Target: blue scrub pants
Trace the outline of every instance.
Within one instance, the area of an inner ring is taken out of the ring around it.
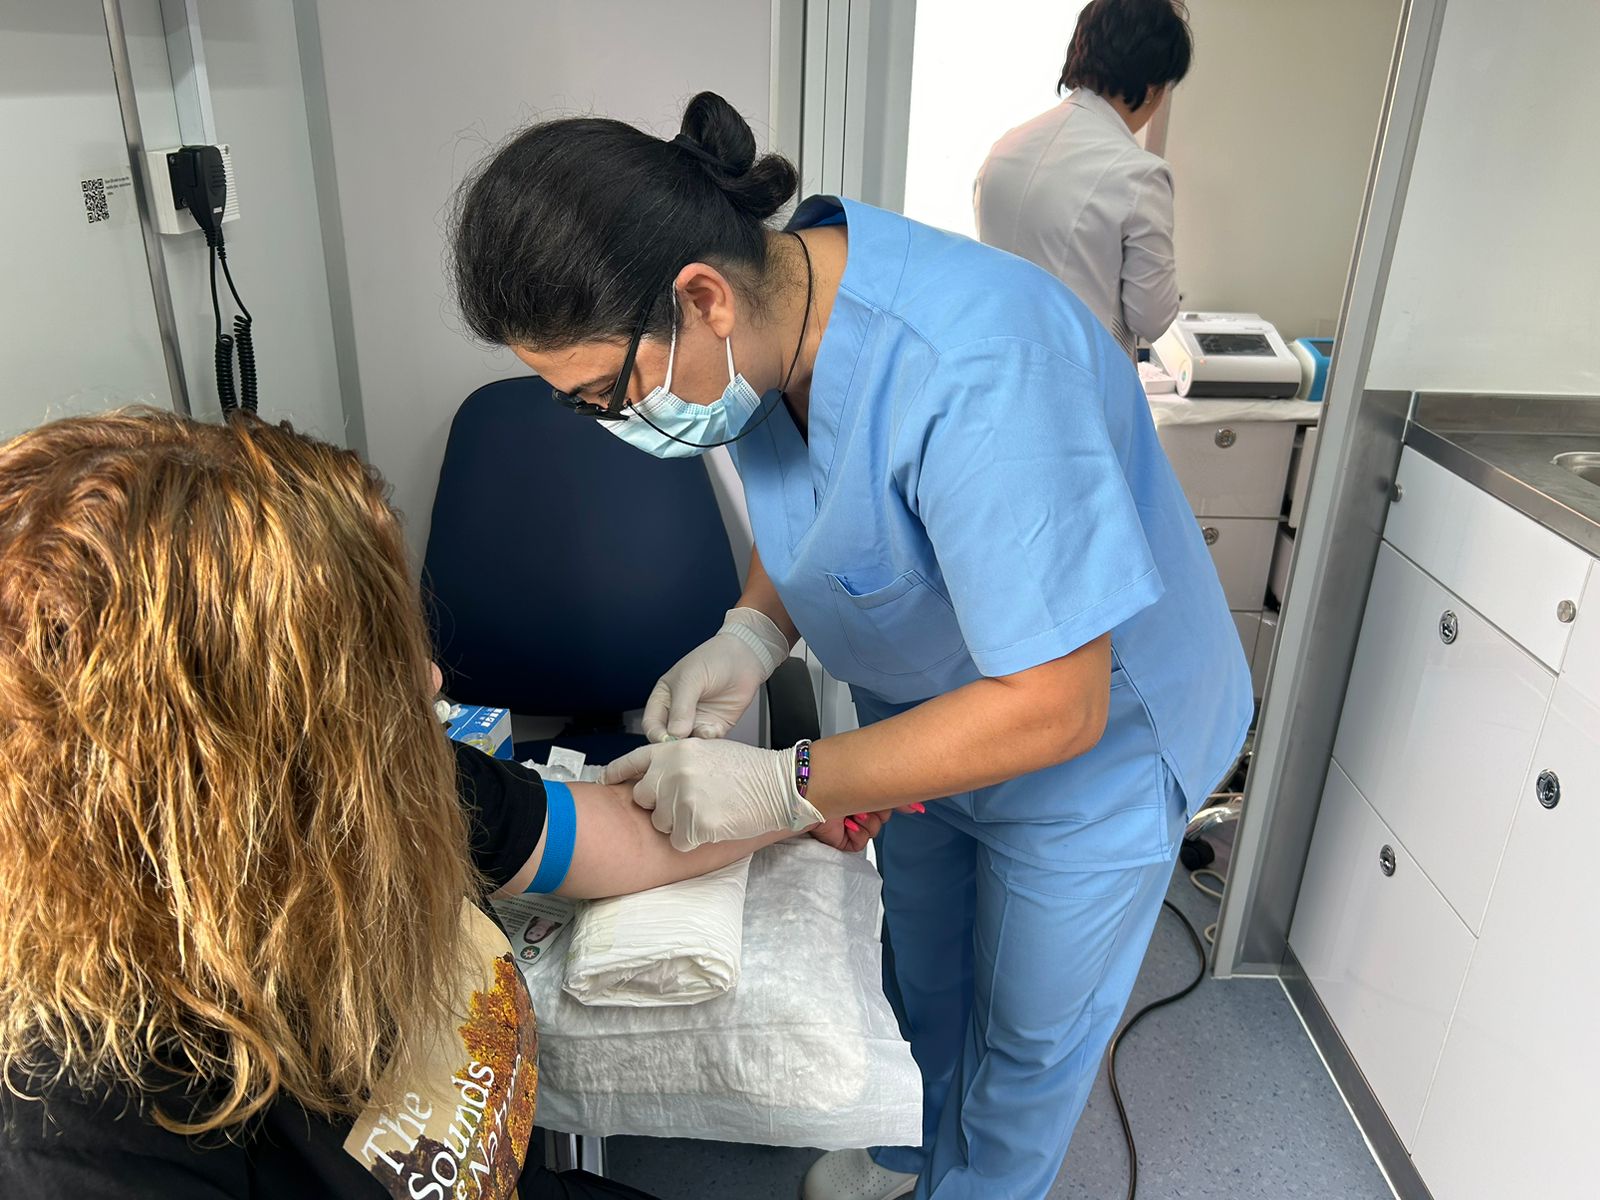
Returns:
[[[876,1148],[873,1159],[887,1169],[920,1175],[914,1200],[1043,1200],[1056,1179],[1109,1041],[1122,1017],[1171,876],[1185,817],[1181,795],[1174,784],[1169,792],[1171,857],[1155,864],[1105,871],[1047,869],[1021,861],[942,820],[936,803],[922,816],[897,816],[886,824],[877,842],[885,889],[884,986],[924,1078],[923,1146]]]

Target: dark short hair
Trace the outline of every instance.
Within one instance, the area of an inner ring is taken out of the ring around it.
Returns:
[[[1093,0],[1080,13],[1058,84],[1058,92],[1083,87],[1108,98],[1119,97],[1134,111],[1143,104],[1151,87],[1161,87],[1181,81],[1190,69],[1193,47],[1186,6],[1181,0]]]
[[[544,121],[519,133],[475,172],[458,191],[451,234],[453,286],[463,320],[472,333],[488,342],[544,349],[630,335],[646,305],[652,305],[647,330],[665,335],[672,319],[667,287],[681,266],[702,260],[747,281],[761,279],[767,264],[767,223],[795,193],[799,182],[794,166],[777,154],[758,156],[754,133],[741,115],[721,96],[704,91],[687,103],[678,140],[665,140],[620,121],[593,117]]]

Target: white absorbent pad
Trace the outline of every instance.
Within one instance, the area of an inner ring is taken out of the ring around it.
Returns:
[[[1288,399],[1271,400],[1191,399],[1173,394],[1147,395],[1154,423],[1158,428],[1170,425],[1211,424],[1238,421],[1286,421],[1309,425],[1316,425],[1325,409],[1323,403]]]
[[[636,1007],[697,1004],[729,992],[740,979],[743,922],[750,858],[708,874],[628,896],[591,902],[581,908],[574,924],[567,956],[565,992],[585,1005]]]
[[[881,989],[880,876],[861,854],[842,854],[807,837],[761,850],[750,863],[744,911],[742,971],[737,988],[705,1003],[671,1007],[589,1007],[563,992],[565,973],[560,946],[522,966],[539,1022],[538,1123],[552,1130],[591,1136],[644,1135],[834,1149],[921,1143],[920,1075]]]

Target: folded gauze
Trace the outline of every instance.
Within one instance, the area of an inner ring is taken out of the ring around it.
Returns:
[[[592,902],[580,911],[573,924],[564,991],[585,1005],[647,1007],[695,1004],[728,993],[739,981],[746,891],[750,862],[749,857],[713,873],[628,896]]]

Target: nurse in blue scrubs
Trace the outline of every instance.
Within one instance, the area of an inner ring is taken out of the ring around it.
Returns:
[[[885,984],[924,1076],[922,1145],[828,1154],[806,1176],[806,1200],[1043,1198],[1055,1180],[1102,1054],[1127,1000],[1171,872],[1183,826],[1236,759],[1252,712],[1248,672],[1211,560],[1157,439],[1132,363],[1086,307],[1054,278],[1020,259],[849,199],[809,198],[780,231],[769,224],[797,187],[793,167],[777,156],[758,157],[750,128],[719,96],[692,99],[677,138],[661,139],[616,121],[573,118],[530,127],[464,185],[453,233],[457,300],[475,334],[513,349],[575,412],[652,455],[682,456],[729,444],[743,482],[757,546],[741,604],[659,683],[645,711],[651,745],[608,767],[681,848],[789,827],[853,847],[880,824],[841,830],[838,818],[926,803],[926,811],[885,821],[878,836],[886,917]],[[722,739],[799,636],[833,676],[850,683],[863,728],[799,746],[769,751]],[[672,513],[638,513],[663,539],[675,536]]]

